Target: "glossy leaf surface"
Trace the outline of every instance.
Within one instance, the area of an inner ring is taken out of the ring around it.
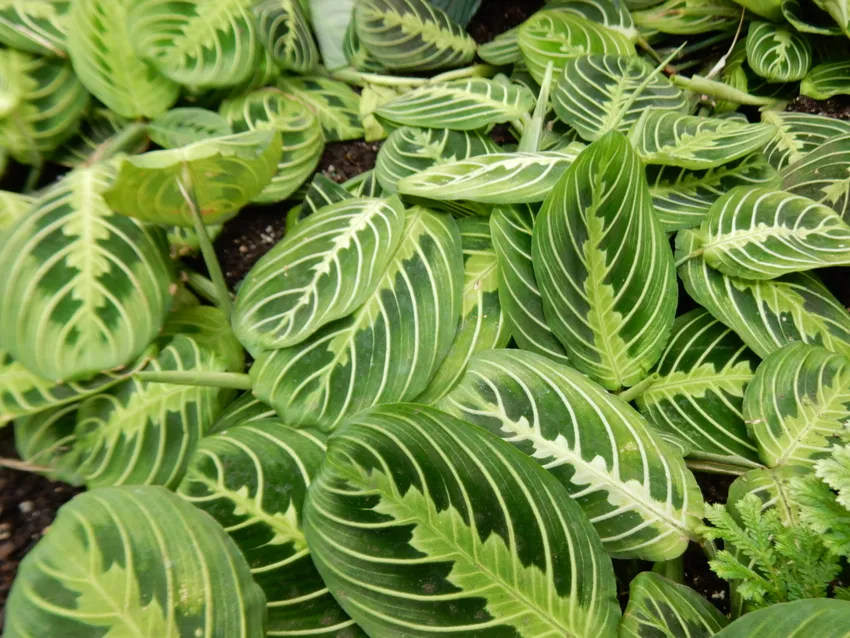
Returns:
[[[756,74],[773,83],[801,80],[808,72],[812,62],[812,49],[806,37],[789,28],[765,21],[754,21],[750,23],[746,43],[748,65]]]
[[[809,198],[829,206],[850,223],[850,134],[834,137],[816,148],[797,162],[785,168],[781,173],[783,190]]]
[[[806,599],[787,603],[780,603],[761,610],[749,613],[732,623],[719,633],[715,634],[716,638],[744,638],[755,636],[762,638],[805,638],[813,625],[817,627],[818,638],[845,638],[850,620],[850,602],[841,600],[827,599]]]

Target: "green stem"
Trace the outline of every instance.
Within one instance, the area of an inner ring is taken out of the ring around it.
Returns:
[[[652,569],[653,572],[661,575],[675,582],[680,583],[684,583],[684,565],[683,556],[678,556],[680,557],[671,560],[655,562]]]
[[[517,150],[520,152],[538,152],[545,119],[549,107],[549,96],[553,77],[554,69],[553,62],[549,61],[547,65],[533,114],[528,124],[524,129]]]
[[[661,63],[663,59],[659,53],[655,50],[643,36],[638,36],[637,43],[640,47],[650,54],[650,55],[657,63]]]
[[[699,543],[706,557],[710,560],[715,560],[717,556],[717,548],[713,540],[706,539]]]
[[[217,306],[221,305],[219,298],[218,291],[214,283],[209,279],[200,274],[193,271],[186,271],[186,281],[191,288],[203,298]]]
[[[716,35],[698,40],[695,44],[690,44],[682,48],[678,58],[681,59],[713,47],[718,44],[734,37],[734,32],[731,30],[721,32]]]
[[[686,466],[692,471],[733,476],[743,476],[754,467],[745,467],[732,463],[728,463],[717,461],[686,458]]]
[[[674,267],[677,269],[682,265],[695,258],[700,256],[704,253],[704,249],[700,248],[686,255],[675,262]]]
[[[331,78],[359,86],[374,85],[407,88],[414,88],[428,84],[472,77],[491,77],[495,72],[495,68],[484,63],[447,72],[428,78],[393,76],[359,71],[350,67],[340,69],[328,72]]]
[[[712,80],[696,74],[689,78],[679,75],[674,75],[669,79],[679,88],[712,98],[716,100],[733,102],[738,104],[756,106],[767,106],[775,104],[778,100],[771,98],[754,96],[723,83]]]
[[[250,376],[244,373],[179,371],[171,372],[165,371],[161,372],[143,371],[134,375],[137,380],[152,383],[165,383],[179,385],[225,388],[240,390],[250,390],[252,386]]]
[[[632,401],[641,395],[653,385],[655,384],[658,379],[657,375],[653,374],[631,387],[622,391],[618,396],[625,402],[630,402]]]
[[[44,166],[44,159],[39,155],[37,160],[31,167],[24,185],[23,193],[30,194],[35,191],[42,174]]]
[[[427,83],[434,83],[445,82],[453,80],[475,77],[492,77],[496,72],[495,68],[486,64],[477,64],[472,66],[442,73],[435,76],[429,79]]]

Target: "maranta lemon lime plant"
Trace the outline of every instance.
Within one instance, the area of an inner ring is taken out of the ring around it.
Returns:
[[[850,94],[850,5],[847,0],[563,0],[528,2],[527,20],[480,46],[466,29],[475,15],[490,11],[487,0],[0,0],[0,175],[7,190],[0,191],[0,424],[13,427],[19,468],[82,487],[21,563],[4,611],[6,638],[509,637],[846,638],[850,633],[850,299],[837,288],[850,264],[850,121],[785,110],[799,94],[818,100]],[[212,243],[224,224],[239,225],[263,207],[278,212],[287,232],[231,291]],[[373,169],[340,184],[317,172],[326,145],[362,139],[382,143]],[[730,589],[723,611],[686,583],[687,549],[701,551]],[[727,495],[704,494],[695,477],[712,473],[735,476]]]

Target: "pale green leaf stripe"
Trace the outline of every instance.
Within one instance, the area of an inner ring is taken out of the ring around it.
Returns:
[[[566,172],[545,201],[534,226],[532,250],[534,271],[539,283],[548,324],[563,345],[572,365],[608,389],[613,390],[633,385],[644,379],[661,354],[674,319],[677,295],[674,265],[663,231],[653,212],[649,191],[639,159],[622,134],[613,131],[583,151]]]
[[[263,420],[278,419],[277,413],[269,406],[263,403],[250,392],[246,392],[232,402],[222,411],[217,419],[208,429],[206,435],[210,437],[214,434],[223,433],[230,429]]]
[[[563,73],[567,60],[591,54],[605,55],[604,54],[629,56],[635,54],[634,45],[626,35],[605,27],[572,11],[560,10],[556,8],[537,12],[520,26],[517,41],[527,68],[537,83],[542,81],[549,61],[553,64],[555,79]]]
[[[140,356],[160,330],[171,303],[172,274],[163,230],[112,213],[101,195],[112,180],[112,171],[102,165],[73,171],[44,192],[35,202],[33,211],[0,237],[0,347],[36,375],[50,381],[67,382],[89,378],[94,374],[128,364]]]
[[[846,1],[838,0],[815,0],[816,5],[829,14],[844,34],[850,37],[850,6]]]
[[[529,203],[543,201],[555,185],[568,166],[573,162],[584,147],[581,143],[575,142],[562,151],[494,153],[436,165],[404,178],[397,184],[400,193],[404,195],[426,197],[439,200],[465,200],[493,204]]]
[[[320,574],[343,606],[370,636],[412,635],[429,636],[505,635],[535,637],[615,638],[620,614],[611,564],[586,518],[557,481],[520,452],[481,429],[424,406],[397,405],[378,408],[355,417],[329,441],[328,456],[305,504],[304,530]]]
[[[850,356],[850,314],[813,273],[792,273],[773,280],[751,281],[727,276],[709,267],[701,256],[690,259],[679,268],[679,275],[689,295],[716,318],[736,332],[757,355],[763,358],[790,342],[799,341],[824,346],[829,350]],[[676,259],[692,254],[698,244],[697,237],[691,230],[679,231],[676,241]]]
[[[261,354],[250,370],[255,396],[275,408],[286,424],[331,429],[348,415],[378,404],[412,400],[424,390],[453,342],[461,309],[463,266],[460,236],[455,222],[450,216],[415,207],[407,211],[402,242],[391,259],[377,287],[365,302],[350,315],[327,324],[298,345]]]
[[[372,295],[403,237],[405,209],[397,197],[391,199],[353,198],[326,206],[304,220],[253,267],[240,288],[234,308],[233,325],[238,338],[251,351],[271,350],[295,345],[305,340],[325,324],[348,315]]]
[[[807,466],[795,465],[783,465],[773,468],[754,469],[736,479],[729,488],[727,499],[727,504],[731,506],[730,511],[735,518],[740,520],[740,515],[733,506],[749,494],[755,494],[762,502],[762,511],[775,508],[784,525],[796,525],[800,523],[799,509],[791,489],[794,480],[805,476],[811,473],[811,468]]]
[[[252,7],[257,17],[258,37],[280,70],[304,74],[309,73],[319,62],[319,52],[310,29],[309,21],[304,14],[300,0],[260,0]]]
[[[483,78],[472,79],[425,85],[407,92],[399,97],[378,107],[375,111],[376,115],[394,124],[430,128],[442,128],[454,130],[474,130],[484,128],[489,125],[523,118],[534,106],[534,96],[526,87],[514,84],[506,84]]]
[[[460,66],[469,62],[474,58],[477,48],[475,41],[443,11],[425,0],[360,0],[354,7],[353,19],[360,42],[372,57],[387,69],[396,70],[421,71]]]
[[[765,111],[762,115],[762,120],[778,127],[773,139],[762,150],[772,166],[779,170],[802,159],[805,155],[832,138],[850,133],[850,121],[845,121],[825,116],[803,113]]]
[[[761,186],[767,188],[779,188],[782,182],[778,174],[761,153],[756,153],[718,167],[699,171],[692,171],[684,168],[656,165],[646,166],[646,173],[655,212],[665,232],[669,232],[699,226],[712,205],[717,199],[736,186]]]
[[[161,487],[102,488],[79,495],[62,508],[45,536],[22,562],[6,607],[4,635],[10,638],[43,637],[45,626],[55,636],[121,636],[129,638],[222,638],[262,638],[265,634],[265,600],[261,589],[253,581],[246,561],[230,538],[213,519]]]
[[[147,132],[153,142],[165,149],[172,149],[192,144],[205,139],[227,136],[234,133],[229,123],[218,113],[206,109],[193,107],[173,108],[160,116],[153,119],[147,126]]]
[[[427,388],[415,399],[416,403],[433,404],[459,382],[465,371],[468,362],[475,353],[507,346],[511,336],[507,322],[501,308],[499,293],[499,263],[492,241],[489,220],[470,216],[457,221],[461,237],[464,263],[464,281],[462,294],[460,322],[453,343]]]
[[[784,190],[809,198],[829,206],[850,223],[850,133],[830,139],[810,152],[797,162],[785,168],[782,172],[782,186]]]
[[[300,523],[303,503],[308,489],[318,473],[326,448],[323,437],[307,431],[290,428],[275,420],[252,422],[203,439],[193,456],[185,477],[177,489],[179,495],[214,518],[233,539],[248,562],[255,581],[264,590],[268,609],[267,636],[338,636],[343,634],[352,638],[364,635],[345,614],[333,598],[313,565]]]
[[[850,359],[815,346],[797,342],[787,345],[767,358],[759,368],[745,394],[744,413],[759,447],[760,458],[770,467],[785,465],[813,465],[815,461],[827,455],[829,449],[836,441],[850,419]]]
[[[74,447],[76,422],[77,404],[69,404],[41,411],[29,416],[16,418],[14,425],[15,449],[21,460],[41,469],[37,472],[53,481],[60,481],[78,486],[83,484],[83,479],[76,473],[76,451]]]
[[[769,123],[749,124],[730,119],[708,118],[688,115],[651,108],[644,111],[629,133],[630,141],[643,161],[650,164],[664,164],[696,170],[714,168],[750,154],[764,146],[775,134],[775,128]]]
[[[487,63],[496,66],[505,66],[517,63],[522,61],[522,55],[518,43],[518,37],[519,27],[517,26],[497,35],[489,42],[479,45],[478,50],[478,56]]]
[[[820,64],[812,68],[800,84],[800,93],[817,100],[824,100],[837,95],[850,95],[850,61],[837,62]]]
[[[669,448],[642,417],[635,410],[572,369],[535,354],[514,350],[494,350],[474,356],[461,383],[438,404],[441,409],[485,428],[520,449],[553,474],[579,504],[601,537],[604,549],[613,557],[665,560],[682,555],[702,515],[702,499],[698,486],[681,457]]]
[[[744,344],[736,334],[702,309],[697,309],[676,318],[668,344],[654,372],[655,382],[635,400],[641,413],[659,432],[672,434],[686,442],[692,458],[718,460],[717,457],[729,457],[730,462],[744,466],[758,463],[757,449],[748,434],[742,410],[744,392],[760,361]]]
[[[812,63],[812,48],[807,38],[790,28],[765,21],[751,21],[746,40],[747,61],[750,67],[756,74],[773,83],[796,81],[805,77]]]
[[[641,31],[658,32],[669,34],[685,35],[706,33],[713,31],[734,30],[740,20],[741,6],[730,0],[667,0],[663,3],[638,11],[631,12],[634,22]]]
[[[620,627],[619,638],[648,638],[659,635],[674,636],[678,638],[709,638],[729,624],[729,619],[721,613],[715,606],[689,587],[675,582],[653,572],[641,572],[631,581],[629,589],[629,601]]]
[[[27,215],[31,212],[35,198],[31,196],[9,191],[0,191],[0,234],[14,226],[15,222]]]
[[[40,55],[66,57],[66,42],[68,15],[70,2],[66,0],[0,0],[0,42],[11,48]]]
[[[74,0],[70,9],[68,39],[69,53],[75,72],[85,87],[107,107],[122,116],[129,118],[145,117],[150,118],[160,115],[169,109],[178,98],[180,87],[137,57],[131,45],[129,28],[127,22],[129,10],[135,4],[130,0]]]
[[[843,34],[842,29],[828,13],[819,8],[816,3],[803,2],[799,0],[781,0],[781,14],[798,32],[832,36]],[[772,16],[765,16],[774,19]]]
[[[700,228],[703,254],[707,264],[727,275],[747,279],[772,279],[787,273],[804,271],[824,267],[850,264],[850,227],[831,209],[809,199],[774,190],[748,187],[737,187],[714,203]]]
[[[613,3],[606,0],[547,0],[547,10],[578,16],[625,36],[631,41],[636,41],[639,35],[628,7],[626,3]],[[634,8],[633,2],[630,0],[629,4]]]
[[[327,78],[312,76],[299,77],[293,76],[281,76],[277,81],[277,87],[287,95],[293,97],[307,106],[320,121],[326,142],[343,141],[358,139],[363,136],[363,129],[360,119],[359,108],[360,96],[344,83]]]
[[[850,602],[832,599],[806,599],[787,603],[776,604],[763,609],[746,614],[715,635],[715,638],[742,638],[756,636],[760,638],[808,638],[815,631],[818,638],[848,638],[850,634]]]

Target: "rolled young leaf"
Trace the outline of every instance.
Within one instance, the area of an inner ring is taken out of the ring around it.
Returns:
[[[583,151],[566,172],[545,201],[534,226],[533,243],[533,265],[542,296],[546,318],[553,332],[563,344],[572,365],[612,391],[633,385],[644,379],[660,356],[674,320],[677,294],[674,264],[663,231],[654,214],[647,184],[639,159],[622,134],[612,131]]]
[[[824,100],[837,95],[850,95],[850,61],[843,61],[820,64],[811,69],[800,84],[800,93],[817,100]]]
[[[770,164],[779,170],[802,159],[805,155],[834,137],[850,134],[850,121],[845,121],[830,117],[804,113],[765,111],[762,115],[762,120],[770,123],[777,127],[777,132],[774,137],[765,147],[763,151]]]
[[[357,0],[306,0],[312,19],[311,24],[316,34],[324,66],[330,70],[338,69],[347,65],[343,50],[343,45],[346,33],[352,20],[353,9]]]
[[[842,30],[827,12],[818,7],[814,2],[810,3],[797,0],[781,0],[781,15],[798,31],[802,33],[811,33],[821,35],[842,35]]]
[[[310,29],[309,21],[304,14],[299,0],[261,0],[254,4],[253,10],[257,18],[257,29],[259,38],[279,69],[304,74],[309,73],[319,63],[319,52]]]
[[[805,36],[787,27],[779,26],[771,22],[763,21],[752,21],[749,25],[749,29],[746,41],[747,58],[750,68],[758,75],[773,83],[794,81],[804,79],[811,65],[812,57],[811,46]]]
[[[265,600],[261,588],[253,582],[248,565],[235,544],[212,518],[161,487],[137,487],[129,488],[104,488],[78,495],[61,509],[47,533],[23,560],[7,604],[5,635],[12,638],[40,635],[46,626],[55,635],[173,636],[262,638],[265,634]]]
[[[797,162],[785,168],[781,173],[783,190],[812,199],[830,207],[843,217],[846,222],[850,223],[850,133],[830,139],[810,152]]]
[[[841,600],[827,599],[804,599],[792,602],[775,604],[763,609],[749,613],[738,619],[716,634],[714,638],[748,638],[754,636],[761,638],[803,638],[813,627],[817,627],[817,638],[845,638],[850,619],[850,602]]]
[[[850,359],[815,346],[797,342],[788,345],[770,355],[759,367],[745,394],[744,403],[744,414],[758,444],[760,457],[770,467],[785,465],[812,465],[827,454],[850,418]]]
[[[329,440],[328,455],[315,483],[311,486],[304,509],[304,531],[315,562],[329,588],[354,619],[370,635],[469,636],[489,633],[531,637],[553,634],[586,638],[615,638],[620,614],[611,564],[588,521],[557,481],[524,455],[483,430],[425,406],[395,405],[377,408],[357,415]]]
[[[324,207],[301,223],[269,252],[250,270],[237,295],[233,318],[234,329],[241,342],[252,352],[288,347],[304,341],[325,324],[349,315],[372,295],[403,238],[405,219],[404,208],[398,198],[390,199],[352,198]]]
[[[682,555],[702,515],[702,497],[695,480],[682,459],[635,410],[576,371],[535,354],[514,350],[494,350],[474,356],[462,382],[436,406],[458,417],[481,426],[511,443],[551,472],[580,505],[602,539],[603,547],[613,557],[663,561]]]

